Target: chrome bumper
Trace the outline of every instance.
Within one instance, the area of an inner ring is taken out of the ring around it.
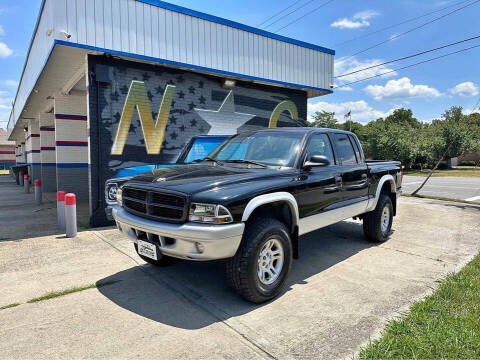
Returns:
[[[119,207],[112,208],[112,214],[119,230],[124,233],[137,242],[137,235],[135,230],[143,231],[147,234],[153,234],[159,236],[159,243],[156,244],[161,253],[169,256],[193,260],[210,260],[228,258],[234,256],[240,244],[245,226],[243,222],[223,225],[216,225],[191,223],[180,224],[162,223],[139,217],[131,214]],[[167,243],[164,238],[176,239],[173,243]],[[202,253],[197,249],[203,249]]]

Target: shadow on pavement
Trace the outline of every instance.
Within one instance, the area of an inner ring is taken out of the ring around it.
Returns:
[[[184,261],[170,267],[160,268],[148,264],[127,269],[100,280],[96,283],[119,280],[123,280],[112,286],[102,287],[98,289],[103,295],[121,307],[146,318],[172,326],[187,329],[197,329],[210,325],[214,322],[245,314],[268,304],[253,304],[245,301],[227,286],[224,271],[224,261],[204,262]],[[375,245],[364,239],[361,223],[342,222],[303,236],[300,241],[300,259],[294,261],[287,285],[281,297],[295,286],[307,284],[310,277],[320,273],[365,249]],[[209,310],[213,316],[193,318],[191,309],[185,310],[185,303],[179,301],[178,296]],[[154,285],[145,275],[145,272],[158,283]]]

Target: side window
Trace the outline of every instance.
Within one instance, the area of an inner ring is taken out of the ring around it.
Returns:
[[[350,141],[346,134],[333,134],[336,154],[338,159],[341,161],[342,165],[347,165],[356,164],[357,162],[354,150]]]
[[[349,135],[350,140],[352,144],[353,144],[357,159],[357,162],[361,162],[362,161],[361,154],[360,152],[358,143],[353,136]]]
[[[306,155],[307,160],[311,155],[322,155],[328,158],[331,164],[335,164],[333,153],[330,141],[326,134],[316,134],[311,137],[309,142],[307,146]]]

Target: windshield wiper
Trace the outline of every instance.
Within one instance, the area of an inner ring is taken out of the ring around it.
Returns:
[[[263,167],[264,168],[268,167],[268,166],[262,163],[250,160],[234,159],[236,160],[223,160],[227,163],[242,163],[251,164]]]
[[[206,157],[202,159],[197,159],[192,162],[195,162],[211,161],[217,164],[219,164],[219,161],[210,157],[206,156],[208,157]]]

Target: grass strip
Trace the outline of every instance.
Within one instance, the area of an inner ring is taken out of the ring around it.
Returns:
[[[476,177],[476,178],[480,177],[480,167],[457,167],[457,168],[441,170],[436,170],[432,176],[433,177]],[[417,170],[409,170],[404,172],[404,175],[411,176],[421,176],[425,177],[429,175],[430,170],[428,169],[423,171]]]
[[[118,281],[111,281],[100,283],[92,284],[84,286],[78,287],[73,287],[65,290],[59,291],[50,292],[43,295],[39,297],[28,300],[27,303],[34,303],[51,299],[82,291],[94,288],[98,288],[116,283],[121,280],[116,280]]]
[[[418,195],[420,194],[414,195],[403,193],[402,193],[402,196],[408,197],[419,198],[430,199],[437,200],[454,202],[466,204],[475,205],[480,205],[480,202],[475,202],[458,199],[447,198],[443,197],[424,195]]]
[[[20,303],[14,303],[0,307],[0,310],[2,310],[15,307],[21,305]]]
[[[480,253],[457,274],[453,274],[440,281],[437,290],[422,301],[413,304],[408,313],[395,320],[389,322],[380,339],[372,342],[360,351],[360,359],[476,359],[480,358]]]

